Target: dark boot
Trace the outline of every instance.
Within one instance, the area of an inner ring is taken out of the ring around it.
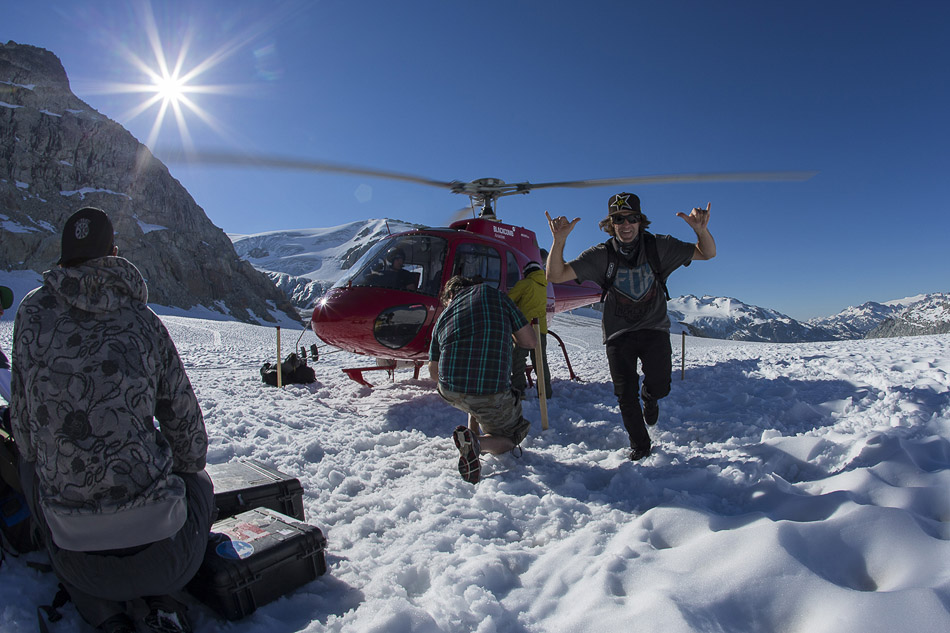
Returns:
[[[171,596],[156,596],[144,598],[150,610],[144,620],[145,629],[152,633],[192,633],[192,628],[185,614],[186,607]]]
[[[651,448],[648,444],[646,447],[635,446],[631,448],[630,459],[632,461],[638,461],[647,457],[651,456]]]
[[[658,401],[651,397],[651,396],[645,387],[641,390],[641,395],[643,403],[642,410],[643,418],[646,424],[652,426],[657,423],[659,411],[658,406]]]
[[[112,616],[99,625],[97,629],[106,633],[137,633],[133,622],[125,613]]]

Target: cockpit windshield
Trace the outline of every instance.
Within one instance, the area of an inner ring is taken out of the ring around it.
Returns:
[[[358,286],[387,288],[413,291],[435,296],[439,293],[447,243],[446,239],[429,235],[405,235],[389,237],[377,243],[350,269],[350,273],[339,280],[333,287]]]

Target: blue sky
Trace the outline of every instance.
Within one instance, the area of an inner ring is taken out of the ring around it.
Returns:
[[[184,107],[187,141],[170,114],[150,145],[238,151],[353,164],[447,181],[494,177],[510,182],[539,182],[691,172],[818,170],[808,182],[653,185],[635,188],[656,231],[689,240],[694,234],[674,213],[712,202],[711,228],[720,256],[673,274],[670,293],[727,296],[803,318],[833,314],[850,305],[950,289],[946,240],[950,230],[950,57],[950,4],[935,1],[647,2],[478,1],[447,0],[284,2],[132,2],[35,0],[4,3],[0,39],[48,48],[62,60],[76,95],[147,143],[152,138],[159,106],[131,115],[148,93],[115,94],[116,83],[153,83],[133,58],[158,69],[148,34],[149,14],[170,68],[186,45],[185,72],[212,60],[188,85],[226,87],[226,91],[187,93],[210,122]],[[433,187],[362,177],[168,164],[215,224],[231,234],[332,226],[356,219],[387,217],[441,226],[468,200]],[[543,211],[583,218],[567,244],[569,258],[604,237],[596,227],[615,188],[541,190],[499,201],[500,219],[535,230],[543,247],[551,242]]]

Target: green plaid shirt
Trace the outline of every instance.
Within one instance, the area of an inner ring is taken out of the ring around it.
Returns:
[[[441,314],[436,322],[430,346],[429,361],[438,361],[440,383],[454,392],[478,395],[485,395],[508,391],[510,384],[513,333],[529,323],[508,297],[491,286],[480,284],[461,290]]]

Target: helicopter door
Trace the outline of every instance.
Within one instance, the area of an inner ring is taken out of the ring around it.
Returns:
[[[463,243],[456,248],[454,263],[453,274],[467,277],[499,289],[501,281],[501,257],[495,248],[483,244]]]

